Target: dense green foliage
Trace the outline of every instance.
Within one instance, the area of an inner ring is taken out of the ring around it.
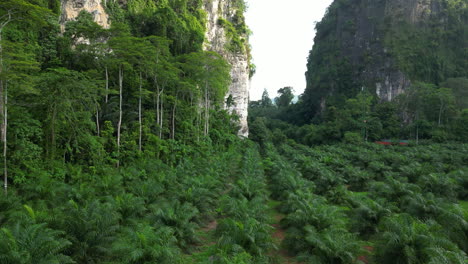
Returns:
[[[107,167],[131,165],[133,161],[143,157],[160,159],[171,165],[177,164],[183,155],[195,150],[186,146],[197,144],[223,147],[235,138],[236,127],[230,116],[222,108],[230,80],[228,64],[218,54],[202,51],[205,28],[205,15],[201,9],[202,1],[130,1],[123,7],[112,1],[107,6],[112,23],[110,30],[103,29],[93,21],[92,15],[83,11],[75,20],[67,23],[61,35],[57,15],[50,9],[49,1],[34,1],[10,0],[0,5],[2,24],[0,44],[0,56],[1,60],[0,79],[2,130],[2,141],[6,142],[6,163],[3,167],[10,165],[10,183],[17,185],[31,181],[31,175],[60,166],[66,168],[71,164],[78,165],[86,172],[104,171]],[[57,172],[57,177],[63,177],[65,172]]]
[[[354,263],[358,256],[368,255],[367,260],[373,259],[372,263],[463,263],[467,262],[468,214],[458,204],[458,200],[466,200],[467,168],[466,145],[432,145],[412,147],[387,147],[374,144],[357,145],[351,144],[310,148],[290,142],[274,146],[269,143],[265,146],[265,169],[270,180],[272,197],[282,202],[278,209],[286,215],[281,225],[288,230],[283,246],[305,263]]]
[[[0,263],[16,264],[49,263],[169,263],[261,264],[295,262],[332,264],[368,262],[373,263],[466,263],[468,248],[468,172],[467,145],[462,143],[433,143],[467,139],[468,113],[464,102],[466,78],[451,78],[438,86],[416,82],[412,89],[393,103],[377,104],[374,97],[364,92],[344,100],[342,106],[328,107],[320,124],[297,127],[289,123],[301,124],[300,104],[294,104],[292,86],[280,89],[274,103],[265,92],[261,101],[251,103],[251,140],[237,138],[235,118],[222,109],[229,81],[229,65],[216,53],[203,51],[205,15],[200,0],[176,1],[131,0],[124,3],[109,1],[106,7],[112,21],[111,29],[103,29],[94,22],[91,14],[83,12],[61,30],[58,24],[59,1],[6,0],[0,3],[0,132],[5,193],[0,196]],[[249,33],[244,21],[245,1],[239,0],[231,3],[236,12],[233,21],[219,20],[230,40],[230,52],[248,52],[248,47],[240,36]],[[405,136],[431,140],[405,146],[380,146],[366,141]],[[313,146],[341,141],[346,144]]]
[[[260,188],[265,189],[265,183],[258,180],[264,176],[258,153],[254,147],[238,142],[222,153],[213,151],[207,148],[201,153],[188,156],[176,166],[171,167],[156,159],[141,159],[129,166],[121,169],[109,168],[105,171],[92,173],[76,166],[63,168],[64,178],[55,177],[44,172],[28,182],[12,189],[8,196],[1,195],[0,206],[1,244],[0,263],[193,263],[197,260],[185,255],[192,252],[200,242],[197,234],[199,227],[215,218],[223,218],[216,231],[220,242],[207,253],[221,258],[232,259],[239,255],[265,257],[264,252],[269,249],[270,229],[261,210],[264,206],[265,194]],[[202,264],[208,258],[199,258]]]
[[[59,24],[60,1],[7,0],[0,2],[0,94],[2,157],[2,183],[6,188],[0,199],[0,263],[194,263],[184,256],[192,253],[199,243],[198,230],[214,217],[228,183],[233,181],[242,156],[241,149],[255,153],[255,147],[241,147],[237,134],[236,118],[223,111],[224,98],[230,83],[230,66],[219,54],[203,51],[206,17],[201,1],[108,1],[106,7],[112,23],[110,29],[104,29],[94,22],[92,14],[82,11],[76,19],[65,24],[63,28]],[[246,255],[261,256],[269,247],[268,226],[259,220],[254,225],[263,227],[264,244],[246,246]],[[243,25],[244,1],[237,1],[231,10],[240,10],[235,25]],[[227,258],[235,258],[237,253],[223,249],[219,254]]]
[[[261,145],[271,198],[280,202],[276,209],[283,215],[281,226],[286,232],[286,236],[279,247],[296,260],[305,263],[429,263],[467,263],[468,213],[466,209],[468,173],[466,126],[466,112],[455,98],[451,90],[424,83],[415,83],[407,92],[392,102],[381,103],[369,93],[361,92],[354,98],[347,98],[342,106],[328,107],[320,123],[297,126],[290,123],[297,123],[301,102],[284,107],[276,98],[274,105],[265,91],[260,101],[250,102],[250,138]],[[371,143],[385,138],[391,139],[389,147]],[[399,146],[402,138],[412,138],[407,146]],[[446,83],[458,84],[464,80],[452,79]],[[278,98],[283,95],[284,89],[279,89]]]
[[[304,122],[301,116],[304,105],[302,101],[284,106],[277,100],[283,96],[280,89],[276,100],[276,104],[272,104],[271,100],[265,92],[261,100],[250,102],[249,109],[249,118],[251,133],[251,138],[262,137],[266,140],[283,141],[287,138],[293,139],[299,143],[311,146],[319,144],[326,144],[340,142],[358,143],[364,141],[397,140],[404,139],[413,141],[417,143],[421,140],[432,140],[438,142],[447,142],[452,141],[467,142],[467,110],[464,105],[466,93],[463,86],[457,86],[461,90],[456,94],[449,88],[438,87],[430,84],[418,82],[412,85],[407,91],[391,102],[380,102],[378,98],[366,92],[361,92],[355,97],[346,99],[343,104],[327,107],[321,118],[310,124]],[[459,79],[449,79],[446,85],[456,85],[463,84],[467,80],[462,78]]]

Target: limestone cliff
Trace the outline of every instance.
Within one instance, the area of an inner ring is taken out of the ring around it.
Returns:
[[[383,101],[390,101],[407,89],[413,81],[423,81],[437,84],[450,77],[467,76],[466,49],[459,47],[467,44],[466,26],[467,22],[467,0],[335,0],[328,10],[323,20],[316,25],[317,33],[314,46],[309,56],[307,74],[306,72],[307,88],[303,98],[309,108],[309,115],[315,115],[323,109],[324,102],[337,104],[363,90],[374,93]]]
[[[61,13],[60,22],[62,33],[64,30],[65,22],[73,20],[78,16],[80,12],[84,10],[92,14],[95,22],[105,28],[109,28],[109,21],[108,16],[105,11],[105,7],[103,5],[101,0],[61,0]]]
[[[205,0],[204,7],[207,14],[207,25],[205,49],[219,53],[231,64],[231,71],[232,81],[226,99],[232,102],[226,106],[230,112],[239,115],[241,128],[238,135],[248,137],[247,110],[248,112],[249,90],[250,83],[249,76],[249,60],[247,38],[246,34],[242,32],[238,37],[234,31],[240,32],[234,28],[240,24],[245,23],[243,19],[243,14],[239,14],[239,9],[235,4],[236,1],[222,0]]]

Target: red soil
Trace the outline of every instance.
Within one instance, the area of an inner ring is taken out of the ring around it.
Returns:
[[[359,255],[358,260],[366,264],[370,263],[369,262],[368,256],[366,255],[362,255],[364,256],[360,256]],[[370,253],[375,249],[371,246],[364,246],[365,251],[366,250]]]

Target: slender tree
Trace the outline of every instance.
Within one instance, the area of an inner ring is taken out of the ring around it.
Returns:
[[[0,107],[1,115],[3,118],[0,128],[0,137],[3,143],[4,175],[4,186],[5,194],[7,194],[8,184],[7,153],[7,127],[8,119],[7,110],[8,96],[7,91],[9,74],[5,64],[4,51],[4,45],[3,32],[8,25],[16,21],[32,22],[38,25],[45,23],[44,18],[50,14],[49,10],[40,7],[22,0],[5,0],[0,3]]]
[[[190,81],[200,88],[202,96],[200,99],[199,107],[203,107],[203,135],[208,137],[210,128],[210,112],[213,107],[221,107],[224,102],[224,97],[228,89],[230,80],[229,67],[227,63],[219,54],[212,52],[199,52],[182,56],[178,59],[182,70]]]

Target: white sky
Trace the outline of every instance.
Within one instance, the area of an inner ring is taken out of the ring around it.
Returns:
[[[267,88],[270,98],[276,97],[276,90],[286,86],[293,86],[296,95],[302,94],[306,86],[305,77],[307,57],[312,47],[315,34],[315,22],[322,19],[327,7],[331,4],[332,0],[247,0],[248,8],[246,16],[247,24],[253,33],[249,40],[252,47],[253,62],[256,66],[256,73],[252,79],[250,93],[250,100],[259,100],[264,89]]]

